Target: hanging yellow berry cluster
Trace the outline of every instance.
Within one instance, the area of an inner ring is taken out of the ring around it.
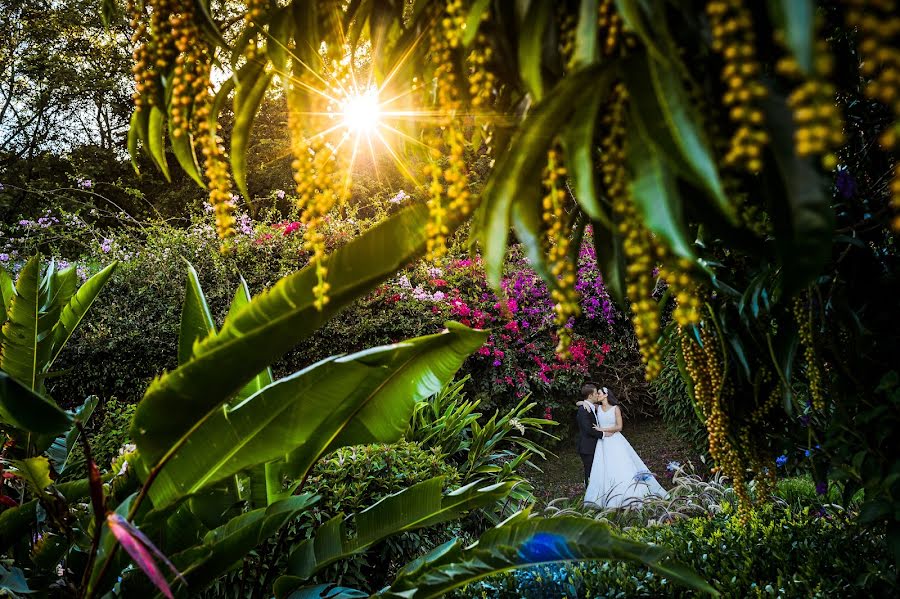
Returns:
[[[575,288],[576,280],[576,264],[569,257],[571,241],[571,223],[567,207],[568,193],[565,186],[566,171],[561,149],[555,145],[548,152],[547,164],[543,173],[543,184],[545,193],[542,204],[542,217],[545,228],[545,240],[548,256],[548,265],[551,273],[557,280],[550,294],[554,302],[555,323],[557,328],[558,342],[556,353],[561,359],[568,359],[570,355],[569,349],[572,339],[572,330],[566,326],[571,318],[577,317],[580,313],[580,297]]]
[[[600,0],[598,7],[598,27],[602,41],[601,52],[603,56],[612,56],[619,48],[621,43],[625,36],[623,19],[616,9],[615,0]]]
[[[171,65],[171,105],[169,109],[173,136],[177,138],[194,133],[201,149],[203,168],[209,187],[209,201],[214,210],[218,237],[224,240],[234,235],[232,187],[224,147],[218,133],[218,125],[210,114],[213,98],[210,92],[210,80],[212,57],[208,46],[204,44],[196,22],[195,5],[192,0],[152,0],[146,3],[147,13],[133,2],[129,6],[132,19],[136,80],[135,108],[138,113],[158,103],[160,94],[159,79]]]
[[[567,11],[564,3],[557,4],[556,19],[558,24],[559,36],[559,50],[562,58],[567,67],[571,66],[571,61],[574,54],[577,22],[575,15]]]
[[[706,6],[712,30],[712,48],[723,57],[724,65],[721,76],[726,88],[723,97],[723,103],[729,110],[729,118],[737,128],[731,138],[730,149],[725,158],[726,165],[743,169],[753,173],[762,170],[762,149],[769,142],[768,133],[763,129],[764,117],[759,102],[767,96],[767,89],[758,79],[761,68],[756,54],[754,33],[750,10],[745,6],[743,0],[710,0]]]
[[[793,56],[788,56],[781,59],[776,66],[777,72],[789,78],[802,81],[791,93],[788,98],[788,104],[792,110],[796,127],[795,136],[795,145],[798,156],[821,156],[823,168],[830,171],[837,167],[837,158],[834,151],[845,143],[844,124],[835,96],[835,86],[829,81],[833,68],[833,59],[829,51],[827,41],[816,35],[814,70],[804,81],[799,65]],[[775,35],[777,40],[783,44],[784,33],[780,31]],[[817,32],[821,30],[820,23],[817,23]]]
[[[626,264],[626,293],[631,305],[632,319],[648,381],[654,379],[661,369],[661,351],[657,342],[660,331],[657,305],[652,296],[655,285],[653,270],[662,250],[644,225],[630,196],[625,151],[626,132],[625,119],[627,100],[627,89],[619,82],[613,89],[608,112],[601,117],[601,124],[605,132],[600,143],[599,165],[606,195],[610,200],[619,232],[622,236]]]
[[[491,106],[496,85],[496,77],[489,67],[493,57],[493,50],[488,37],[483,31],[479,31],[476,35],[472,48],[467,58],[470,104],[477,109],[483,109]],[[482,24],[490,19],[490,11],[485,11],[482,17]]]
[[[132,68],[136,88],[133,97],[136,112],[141,112],[147,106],[152,106],[155,102],[155,98],[157,94],[155,57],[151,55],[151,50],[148,38],[148,26],[146,16],[141,6],[134,0],[128,0],[127,9],[130,16],[130,25],[133,31],[131,41],[134,47],[133,54],[134,64]]]
[[[718,466],[715,468],[731,479],[739,504],[741,517],[745,518],[751,505],[750,495],[744,478],[745,470],[739,454],[728,436],[728,418],[723,408],[724,374],[716,335],[710,330],[710,326],[701,326],[699,329],[700,343],[696,342],[689,331],[679,328],[683,355],[687,372],[692,384],[694,400],[705,417],[709,441],[709,453]]]
[[[900,47],[897,42],[900,37],[900,19],[896,0],[846,0],[848,25],[857,30],[858,48],[861,61],[861,73],[867,80],[865,92],[868,97],[879,101],[890,108],[896,121],[884,131],[879,140],[881,147],[886,151],[895,152],[900,132]],[[900,232],[900,160],[896,160],[890,188],[892,207],[896,214],[892,222],[893,231]]]
[[[461,0],[449,0],[438,14],[437,26],[430,29],[430,55],[436,87],[436,92],[433,102],[438,115],[438,127],[427,136],[426,142],[431,148],[431,161],[423,170],[430,180],[427,188],[430,219],[426,227],[426,259],[438,263],[447,252],[446,243],[450,228],[449,220],[467,216],[472,208],[472,197],[468,189],[468,177],[464,156],[466,141],[461,125],[457,120],[461,115],[462,101],[457,85],[462,81],[455,64],[454,55],[460,47],[467,14]],[[485,91],[488,84],[493,85],[493,81],[481,76],[474,82],[470,79],[470,88],[474,85],[479,88],[482,101],[489,99],[490,91]],[[482,69],[489,55],[484,49],[475,57],[481,59],[482,63],[473,65],[476,71]],[[441,168],[440,161],[443,154],[440,148],[447,149],[446,168]]]
[[[322,124],[324,120],[307,115],[300,117],[300,112],[325,114],[328,107],[319,93],[308,93],[305,98],[298,87],[313,89],[313,76],[307,73],[289,91],[289,104],[288,125],[290,130],[293,159],[292,164],[301,222],[304,226],[304,249],[310,254],[309,263],[316,267],[317,283],[313,289],[315,308],[321,310],[329,301],[330,284],[326,281],[328,272],[324,232],[325,216],[336,206],[342,204],[349,198],[351,178],[346,152],[341,151],[344,139],[330,140],[325,137],[329,128]],[[352,60],[347,53],[341,60],[331,60],[331,69],[324,73],[330,91],[337,96],[349,81]]]
[[[793,299],[793,312],[798,328],[798,333],[803,350],[806,364],[810,395],[813,408],[820,411],[824,408],[824,398],[822,386],[822,373],[817,360],[813,336],[811,307],[810,303],[799,296]]]
[[[701,319],[702,297],[702,289],[697,279],[692,276],[692,263],[686,258],[673,259],[666,255],[663,259],[660,267],[660,274],[674,294],[676,305],[672,316],[680,327],[699,323]]]
[[[201,104],[208,99],[210,57],[203,44],[199,43],[200,33],[195,21],[194,4],[189,0],[179,0],[176,4],[177,8],[170,18],[172,33],[178,51],[172,77],[172,105],[170,109],[174,136],[179,137],[189,132],[192,114],[195,105]]]

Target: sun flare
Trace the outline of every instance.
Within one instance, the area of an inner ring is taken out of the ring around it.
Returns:
[[[381,111],[378,96],[378,90],[373,87],[364,92],[348,96],[342,104],[343,124],[350,130],[357,133],[371,134],[376,130],[379,124]]]

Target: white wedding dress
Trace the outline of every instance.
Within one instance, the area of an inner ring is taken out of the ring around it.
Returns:
[[[596,507],[638,507],[645,497],[654,496],[663,497],[667,494],[623,435],[618,432],[598,440],[596,447],[584,504]],[[612,407],[605,413],[600,405],[594,407],[595,419],[601,428],[614,427],[616,422],[615,413],[616,407]]]

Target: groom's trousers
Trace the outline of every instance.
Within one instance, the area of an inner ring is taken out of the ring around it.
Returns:
[[[585,486],[587,486],[590,476],[594,455],[593,453],[589,454],[580,453],[584,468],[584,476]]]

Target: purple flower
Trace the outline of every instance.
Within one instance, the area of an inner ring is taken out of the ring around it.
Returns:
[[[112,239],[106,238],[104,238],[101,244],[101,248],[100,248],[103,253],[109,253],[111,250],[112,243]]]
[[[83,189],[88,189],[92,188],[92,180],[89,179],[79,180],[79,184]]]
[[[787,463],[788,459],[786,455],[781,455],[776,458],[775,462],[777,467],[782,467]]]
[[[436,291],[433,295],[433,300],[438,301],[442,300],[446,297],[445,296],[444,292],[438,291]]]
[[[11,259],[8,253],[0,253],[0,262],[7,262]]]
[[[500,359],[495,359],[493,362],[493,366],[496,367],[502,366],[501,365],[502,363]]]
[[[388,200],[391,203],[395,204],[399,204],[405,199],[409,197],[403,190],[400,190],[395,196]]]
[[[850,199],[857,193],[857,184],[855,178],[851,175],[847,169],[841,169],[837,174],[835,184],[841,196],[845,199]]]
[[[283,201],[286,195],[286,194],[284,190],[278,189],[275,194],[277,198],[278,199]]]
[[[825,495],[828,489],[828,485],[827,481],[821,481],[816,484],[816,493],[819,495]]]

